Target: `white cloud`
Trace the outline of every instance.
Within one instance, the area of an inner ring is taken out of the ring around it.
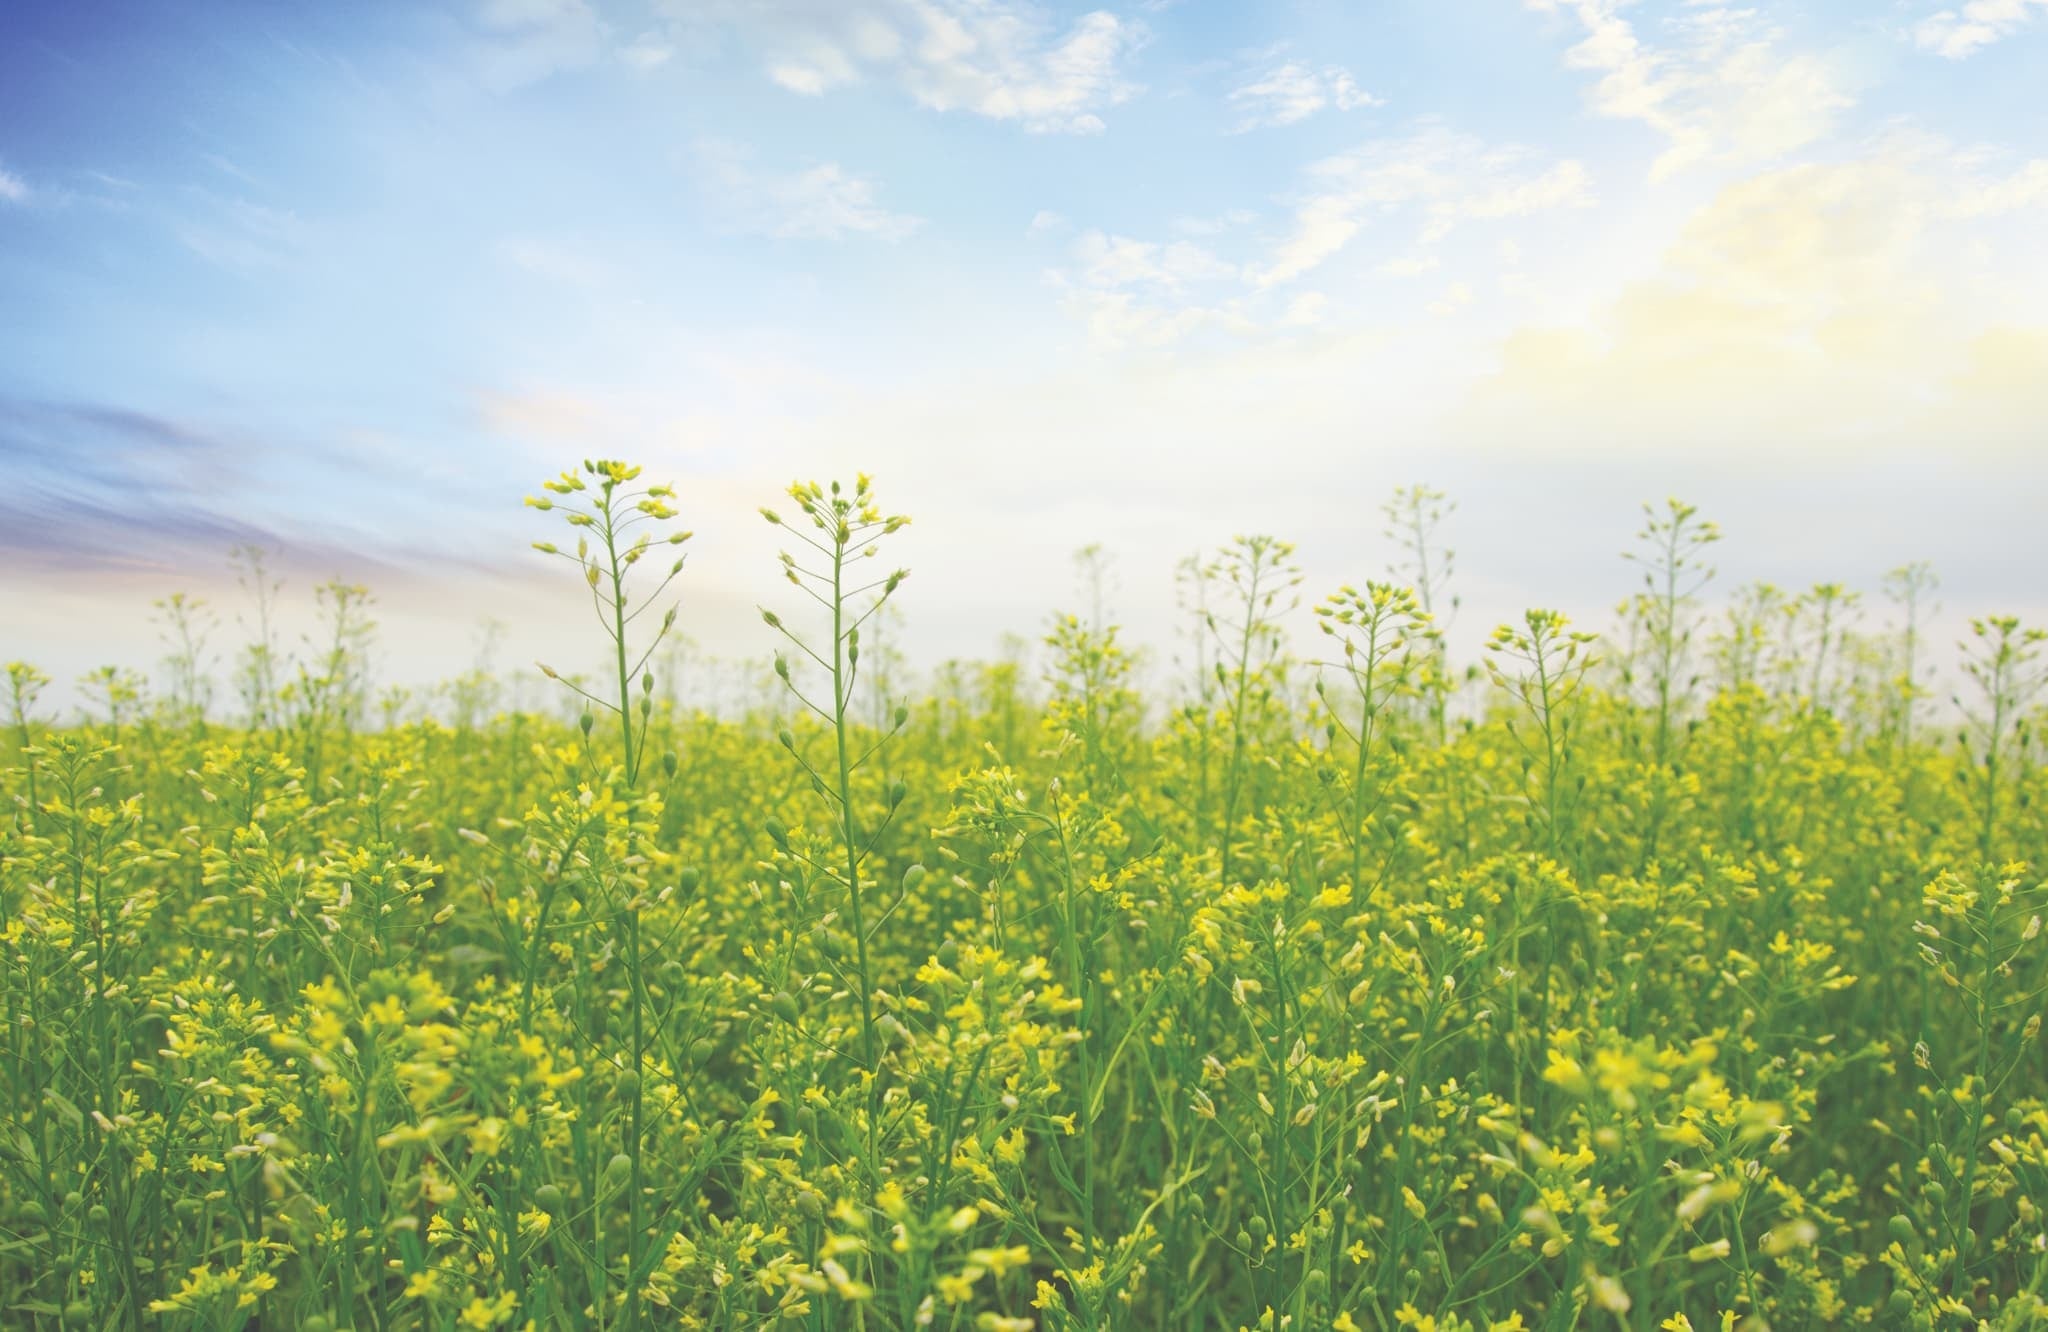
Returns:
[[[1943,9],[1923,20],[1914,27],[1915,42],[1922,48],[1951,59],[1962,59],[2017,32],[2040,13],[2048,12],[2048,0],[1971,0],[1959,9]]]
[[[30,189],[23,179],[0,166],[0,199],[10,203],[25,203],[30,195]]]
[[[589,290],[603,286],[612,276],[611,266],[584,252],[555,242],[528,236],[513,236],[501,241],[496,248],[497,257],[503,262],[532,275],[566,287]]]
[[[1691,7],[1666,22],[1670,40],[1661,44],[1646,41],[1620,13],[1630,0],[1524,0],[1532,10],[1573,14],[1587,35],[1567,53],[1566,65],[1600,75],[1587,100],[1600,115],[1642,122],[1666,138],[1668,146],[1651,167],[1654,180],[1704,162],[1751,164],[1775,160],[1826,135],[1852,101],[1834,64],[1818,56],[1782,50],[1783,32],[1762,23],[1756,11],[1715,5]]]
[[[1336,66],[1317,71],[1299,62],[1288,61],[1267,70],[1228,93],[1228,100],[1242,115],[1235,132],[1294,124],[1330,107],[1345,111],[1384,104],[1383,100],[1361,89],[1349,72]]]
[[[1310,168],[1311,188],[1297,204],[1292,232],[1253,277],[1262,289],[1286,283],[1316,268],[1343,249],[1373,217],[1406,214],[1420,217],[1419,240],[1432,245],[1466,222],[1495,220],[1590,204],[1589,175],[1579,161],[1567,159],[1546,164],[1526,148],[1494,145],[1433,125],[1405,138],[1374,140],[1350,152],[1324,159]]]
[[[1101,9],[1063,23],[1030,0],[735,0],[707,5],[701,0],[673,0],[669,7],[680,25],[731,30],[762,56],[768,77],[789,91],[812,97],[871,78],[897,86],[920,105],[936,111],[964,111],[1041,132],[1096,133],[1104,129],[1103,112],[1136,92],[1121,74],[1122,63],[1145,39],[1142,26]]]
[[[484,35],[476,51],[477,71],[486,85],[505,91],[534,83],[560,72],[588,67],[603,57],[611,32],[589,0],[482,0],[474,6],[475,22]]]
[[[669,62],[676,53],[675,47],[656,33],[648,31],[619,49],[619,59],[631,68],[644,72],[653,70]]]
[[[1249,334],[1260,325],[1233,290],[1240,269],[1193,241],[1152,242],[1090,230],[1075,239],[1071,248],[1074,268],[1048,275],[1052,285],[1062,292],[1061,307],[1084,326],[1092,344],[1101,349],[1159,348],[1206,329]]]
[[[1257,219],[1257,214],[1249,209],[1237,208],[1212,217],[1185,217],[1177,219],[1172,224],[1175,231],[1185,235],[1205,237],[1214,236],[1243,226]]]
[[[1145,286],[1176,290],[1194,283],[1235,277],[1237,269],[1201,246],[1185,241],[1166,243],[1149,242],[1092,231],[1081,236],[1074,244],[1074,255],[1081,265],[1081,281],[1098,288]]]
[[[1408,278],[1420,276],[1435,270],[1440,266],[1440,260],[1434,255],[1418,254],[1398,257],[1384,262],[1375,270],[1379,275],[1394,278]]]
[[[1891,136],[1849,160],[1778,168],[1728,186],[1688,221],[1654,272],[1628,283],[1586,322],[1522,327],[1504,341],[1500,373],[1477,402],[1481,431],[1519,429],[1532,447],[1718,449],[1891,445],[1944,449],[2036,448],[2048,416],[2048,384],[2037,372],[2048,347],[2038,294],[2048,290],[2048,267],[2021,241],[2003,245],[1993,215],[2048,209],[2048,163],[2034,162],[2014,174],[1986,173],[1972,154],[1930,137]]]
[[[1471,304],[1476,296],[1473,289],[1468,283],[1460,281],[1451,283],[1436,300],[1430,303],[1427,308],[1430,313],[1439,317],[1451,315]]]
[[[698,160],[717,203],[732,225],[744,231],[790,239],[836,239],[853,234],[900,242],[922,225],[923,218],[886,209],[877,202],[875,184],[833,163],[818,163],[793,171],[770,171],[754,167],[746,150],[730,143],[708,142],[699,145]]]
[[[1027,229],[1029,235],[1039,235],[1066,230],[1070,225],[1067,219],[1056,211],[1040,209],[1035,213]]]

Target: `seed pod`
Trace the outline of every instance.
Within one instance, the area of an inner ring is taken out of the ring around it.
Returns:
[[[619,1074],[616,1085],[617,1094],[623,1099],[630,1101],[639,1095],[641,1088],[641,1076],[631,1069]]]
[[[950,970],[957,965],[959,956],[959,946],[955,940],[948,938],[942,942],[937,951],[936,956],[940,965]]]
[[[788,832],[787,825],[779,818],[771,815],[764,821],[763,828],[780,849],[788,850]]]
[[[566,1211],[566,1200],[563,1190],[556,1184],[551,1182],[542,1185],[535,1191],[534,1199],[537,1206],[552,1216],[560,1216]]]
[[[609,1159],[605,1170],[604,1179],[607,1184],[616,1187],[624,1183],[630,1175],[632,1167],[632,1159],[624,1153],[616,1153]]]
[[[691,1043],[688,1053],[693,1064],[701,1067],[709,1062],[715,1053],[716,1043],[710,1039],[701,1037]]]
[[[667,778],[674,778],[679,768],[677,756],[672,752],[667,752],[662,755],[661,761],[664,774]]]
[[[785,1022],[795,1022],[799,1015],[799,1006],[794,996],[785,990],[773,995],[770,1002],[771,1011]]]
[[[1902,1214],[1894,1214],[1888,1221],[1888,1232],[1891,1239],[1903,1245],[1910,1245],[1918,1239],[1918,1232],[1911,1219]]]
[[[594,716],[586,709],[579,717],[578,724],[582,733],[587,737],[591,734],[595,721]]]
[[[902,880],[902,890],[907,894],[915,891],[927,876],[927,871],[921,863],[914,863],[905,870]]]

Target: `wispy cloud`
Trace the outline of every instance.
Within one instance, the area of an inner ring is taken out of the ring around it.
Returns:
[[[216,266],[245,273],[269,270],[285,266],[302,252],[309,238],[305,222],[295,211],[259,204],[241,197],[224,197],[197,188],[191,192],[195,206],[174,224],[175,235],[190,251]]]
[[[717,208],[737,230],[790,239],[837,239],[849,235],[863,235],[889,241],[904,240],[922,224],[923,218],[886,209],[877,200],[877,186],[829,161],[782,172],[755,166],[747,149],[729,142],[707,140],[698,145],[696,160]]]
[[[505,91],[534,83],[560,72],[585,68],[597,63],[609,48],[613,33],[590,0],[478,0],[472,11],[480,36],[474,52],[478,75],[486,85]]]
[[[1047,9],[1026,0],[766,0],[707,7],[678,0],[672,7],[683,24],[725,26],[760,53],[769,79],[792,92],[814,96],[870,78],[897,87],[922,106],[939,111],[960,111],[1018,124],[1033,132],[1091,134],[1104,129],[1103,112],[1136,93],[1121,67],[1146,37],[1141,25],[1101,9],[1061,22]]]
[[[2016,33],[2048,10],[2048,0],[1971,0],[1957,9],[1943,9],[1921,20],[1913,29],[1915,41],[1922,48],[1951,59],[1965,58]]]
[[[1266,69],[1228,93],[1228,102],[1241,114],[1235,132],[1290,125],[1305,120],[1328,107],[1342,111],[1384,105],[1384,100],[1360,88],[1351,73],[1337,66],[1318,70],[1299,62],[1289,61]]]
[[[1297,203],[1291,232],[1253,274],[1254,285],[1264,289],[1293,281],[1337,255],[1374,217],[1407,215],[1419,220],[1418,240],[1433,245],[1464,223],[1502,219],[1591,204],[1590,176],[1577,159],[1547,161],[1528,148],[1494,144],[1438,126],[1428,126],[1410,136],[1373,141],[1316,163],[1309,171],[1309,186]]]
[[[1088,285],[1105,288],[1144,286],[1177,290],[1195,282],[1235,277],[1238,269],[1203,247],[1187,241],[1156,243],[1091,231],[1078,238],[1073,248],[1082,278]]]
[[[1570,431],[1572,446],[1646,448],[1659,438],[1672,448],[1820,448],[1878,442],[1923,449],[1936,438],[1944,449],[2037,448],[2042,420],[2048,420],[2048,382],[2020,368],[2048,346],[2048,324],[2014,292],[2039,287],[2048,271],[2030,257],[1987,265],[1975,242],[1980,220],[1994,213],[2048,213],[2047,162],[2006,173],[1982,170],[1968,151],[1929,136],[1890,136],[1843,161],[1782,167],[1729,185],[1689,220],[1654,272],[1630,282],[1586,323],[1523,327],[1506,339],[1499,374],[1481,399],[1495,429],[1517,428],[1535,449],[1565,444],[1552,430]]]
[[[602,286],[612,275],[613,269],[601,259],[578,248],[555,241],[529,236],[511,236],[498,243],[495,253],[501,261],[521,271],[565,287],[588,290]]]
[[[1763,21],[1757,11],[1719,6],[1692,7],[1666,21],[1659,40],[1645,39],[1621,13],[1630,0],[1524,0],[1532,10],[1570,13],[1586,34],[1566,55],[1567,66],[1599,75],[1587,98],[1598,115],[1644,123],[1669,142],[1651,169],[1655,180],[1704,162],[1751,164],[1771,161],[1826,136],[1853,101],[1838,70],[1827,58],[1786,49],[1783,32]]]
[[[27,183],[19,176],[0,166],[0,201],[16,204],[26,203],[30,197],[31,192]]]

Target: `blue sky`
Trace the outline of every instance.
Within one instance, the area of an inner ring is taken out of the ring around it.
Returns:
[[[414,5],[14,3],[0,11],[0,469],[0,650],[67,677],[103,660],[152,661],[149,600],[185,588],[234,609],[226,548],[247,540],[273,547],[297,598],[330,572],[372,583],[383,601],[386,674],[416,682],[460,668],[480,618],[505,618],[515,654],[559,633],[521,494],[576,456],[626,455],[675,480],[699,540],[684,595],[692,631],[716,652],[758,652],[751,604],[773,594],[772,537],[752,515],[792,477],[869,470],[918,524],[905,535],[908,632],[922,656],[982,654],[1073,596],[1067,553],[1099,540],[1118,560],[1123,614],[1143,638],[1167,637],[1173,563],[1242,529],[1298,539],[1312,588],[1379,575],[1389,557],[1375,510],[1393,486],[1426,480],[1450,491],[1472,632],[1535,602],[1595,617],[1627,591],[1626,546],[1642,500],[1685,494],[1724,527],[1723,578],[1864,585],[1909,558],[1936,562],[1951,614],[2041,608],[2048,455],[2048,119],[2048,4],[2035,0],[1750,5],[1609,0],[1057,4],[1010,0],[514,0]]]

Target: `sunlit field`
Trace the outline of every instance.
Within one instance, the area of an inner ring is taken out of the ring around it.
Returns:
[[[290,646],[267,628],[281,590],[247,551],[244,607],[162,604],[169,660],[149,678],[110,668],[60,717],[34,664],[12,664],[0,834],[0,1323],[18,1328],[195,1329],[1407,1329],[2037,1327],[2048,1317],[2048,1058],[2039,1035],[2048,963],[2048,781],[2041,762],[2042,635],[2009,619],[1980,620],[1958,652],[1927,639],[1933,571],[1907,567],[1869,592],[1709,588],[1717,530],[1683,503],[1651,505],[1615,587],[1636,589],[1598,634],[1537,608],[1462,661],[1436,628],[1457,591],[1434,491],[1404,490],[1386,506],[1397,559],[1341,588],[1307,585],[1285,540],[1240,536],[1182,571],[1184,636],[1144,670],[1098,613],[1053,618],[1028,660],[954,666],[910,690],[875,627],[917,609],[885,483],[797,484],[762,511],[788,554],[760,573],[763,704],[714,716],[665,679],[691,503],[623,463],[571,469],[529,499],[533,539],[589,590],[590,618],[559,624],[547,706],[518,712],[481,672],[409,700],[385,694],[369,669],[375,600],[360,587],[321,588],[322,639]]]

